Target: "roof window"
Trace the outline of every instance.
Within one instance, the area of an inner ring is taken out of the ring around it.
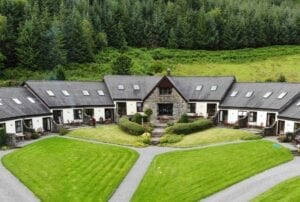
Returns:
[[[216,91],[218,87],[217,85],[213,85],[213,87],[212,85],[210,90],[212,91]]]
[[[265,98],[269,98],[272,94],[272,92],[267,92],[266,95],[265,93],[263,97]]]
[[[84,96],[89,96],[90,95],[89,91],[85,90],[82,91],[82,92]]]
[[[56,95],[52,92],[54,91],[48,90],[45,92],[50,96],[52,97]]]
[[[252,91],[250,91],[246,93],[245,97],[249,98],[250,97],[252,96],[254,92]]]
[[[62,90],[62,93],[66,96],[70,96],[69,92],[66,90]]]
[[[231,93],[231,97],[236,97],[238,93],[238,91],[234,91]]]
[[[4,105],[2,103],[2,99],[0,99],[0,106]]]
[[[300,107],[300,100],[297,104],[298,107]],[[1,99],[0,102],[1,104]]]
[[[196,85],[196,91],[201,91],[202,87],[202,85],[198,85],[197,87]]]
[[[138,84],[134,84],[133,86],[134,90],[140,90],[140,88]]]
[[[103,96],[104,96],[104,94],[103,90],[98,90],[97,93],[98,91],[98,95]]]
[[[280,99],[284,98],[287,94],[287,92],[283,92],[276,98]]]
[[[27,98],[31,103],[35,103],[35,100],[31,97],[27,97]]]
[[[12,99],[15,103],[19,105],[23,103],[18,99],[16,98],[12,98]]]
[[[124,88],[125,90],[124,85],[120,84],[119,86],[118,84],[118,89],[120,90],[124,90]]]

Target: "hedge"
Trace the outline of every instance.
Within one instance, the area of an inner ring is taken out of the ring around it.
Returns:
[[[0,128],[0,146],[2,146],[6,145],[6,133],[4,128]]]
[[[120,119],[118,124],[120,128],[124,131],[129,133],[133,135],[138,135],[136,136],[142,135],[145,131],[145,129],[142,125],[129,121],[129,119],[124,117]]]
[[[178,123],[174,125],[167,128],[166,128],[165,132],[169,134],[183,134],[185,135],[190,134],[196,132],[202,131],[207,129],[213,127],[213,123],[211,120],[205,119],[200,119],[191,123]]]

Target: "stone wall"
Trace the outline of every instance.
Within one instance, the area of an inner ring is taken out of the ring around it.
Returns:
[[[188,104],[174,88],[172,89],[172,93],[169,95],[160,95],[158,86],[152,93],[144,102],[144,109],[145,109],[149,108],[153,110],[153,114],[151,118],[153,120],[151,121],[157,120],[158,116],[158,104],[171,103],[173,104],[173,118],[175,119],[179,119],[182,114],[187,113],[188,108]]]

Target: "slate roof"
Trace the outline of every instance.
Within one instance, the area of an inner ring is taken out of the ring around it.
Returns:
[[[226,94],[229,89],[235,81],[235,77],[220,77],[216,76],[208,77],[202,77],[196,76],[198,77],[167,77],[173,82],[176,87],[186,99],[186,100],[193,101],[221,101]],[[213,86],[217,86],[216,90],[212,91],[211,88]],[[197,86],[201,86],[201,90],[196,90]]]
[[[4,121],[13,119],[38,116],[49,115],[51,114],[49,110],[47,109],[45,105],[35,98],[35,96],[26,89],[22,87],[18,87],[16,88],[10,87],[12,88],[0,88],[0,121]],[[14,98],[18,99],[21,103],[22,104],[17,104],[16,102],[11,99]],[[33,99],[35,103],[29,102],[28,97],[32,98]]]
[[[113,104],[106,86],[103,82],[94,82],[60,81],[28,81],[24,84],[30,89],[50,108],[78,107],[82,107],[113,106]],[[55,96],[49,96],[46,91],[51,90]],[[66,90],[69,94],[69,97],[63,94],[62,90]],[[88,90],[90,95],[84,95],[82,91]],[[99,89],[103,91],[104,95],[99,95],[98,93]]]
[[[297,95],[300,91],[300,83],[235,83],[231,89],[226,96],[223,102],[221,103],[220,108],[239,108],[254,109],[271,110],[278,111],[282,109],[289,104]],[[283,92],[287,92],[286,96],[279,100],[278,96]],[[245,97],[246,93],[252,91],[253,91],[253,95],[249,98]],[[268,92],[273,92],[268,98],[264,98],[264,95]],[[231,95],[234,91],[238,91],[237,95],[233,97]]]
[[[284,110],[280,113],[278,117],[280,118],[287,119],[291,119],[300,121],[300,94],[298,99],[294,99],[296,100]]]
[[[105,76],[104,79],[111,96],[113,100],[143,100],[148,94],[157,84],[163,77],[161,76],[138,76],[116,75],[113,75],[109,76]],[[119,85],[123,85],[124,89],[119,91],[118,86]],[[138,90],[134,90],[134,85],[138,85],[140,89]]]

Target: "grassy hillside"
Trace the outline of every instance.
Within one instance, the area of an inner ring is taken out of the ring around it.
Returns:
[[[183,50],[176,50],[160,48],[161,49],[129,48],[126,50],[107,49],[97,54],[94,63],[86,64],[71,64],[65,67],[67,79],[72,80],[101,80],[105,74],[111,74],[111,64],[118,55],[122,53],[126,54],[132,58],[134,64],[132,70],[132,74],[165,74],[166,68],[172,68],[172,75],[235,75],[239,81],[264,81],[267,79],[271,79],[275,80],[280,74],[284,74],[289,81],[296,81],[300,82],[300,46],[274,46],[264,48],[221,51]],[[25,80],[32,79],[48,79],[54,72],[42,71],[33,72],[22,68],[11,68],[4,71],[4,76],[0,81],[0,85],[15,85]]]

